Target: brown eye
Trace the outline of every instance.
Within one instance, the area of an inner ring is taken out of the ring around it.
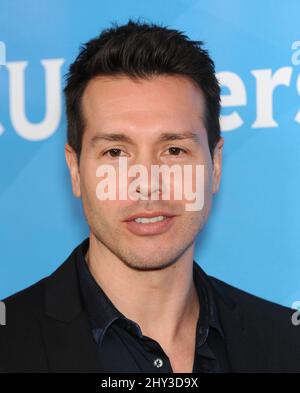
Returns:
[[[171,155],[179,155],[181,151],[182,152],[184,153],[185,151],[182,149],[178,147],[171,147],[168,149]]]
[[[105,156],[108,152],[110,156],[113,157],[118,157],[120,155],[121,149],[115,148],[114,148],[107,150],[104,154]]]

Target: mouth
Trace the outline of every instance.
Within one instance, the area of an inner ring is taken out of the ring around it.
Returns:
[[[124,221],[126,226],[129,231],[136,235],[144,236],[149,235],[156,235],[164,233],[173,225],[176,216],[165,212],[155,212],[151,213],[140,213],[130,217]]]

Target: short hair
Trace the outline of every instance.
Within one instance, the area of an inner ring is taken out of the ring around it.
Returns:
[[[191,41],[183,32],[153,23],[146,23],[129,19],[127,24],[119,26],[116,22],[112,23],[112,27],[103,30],[100,35],[84,44],[80,47],[80,51],[76,59],[70,66],[66,78],[66,84],[64,91],[66,102],[67,128],[67,142],[75,151],[79,162],[84,128],[84,122],[81,102],[84,91],[89,81],[96,76],[115,76],[122,75],[134,78],[142,78],[146,79],[160,75],[180,75],[188,78],[200,88],[204,96],[205,104],[203,121],[207,134],[209,148],[212,158],[214,149],[220,137],[220,86],[215,74],[215,66],[213,61],[210,57],[207,50],[203,49],[203,41]]]

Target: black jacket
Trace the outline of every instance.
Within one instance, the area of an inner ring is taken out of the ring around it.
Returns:
[[[6,305],[6,326],[0,326],[0,372],[97,372],[96,348],[87,317],[83,308],[75,262],[75,249],[63,264],[54,272],[33,285],[3,300]],[[233,287],[213,277],[206,276],[213,291],[225,337],[230,364],[233,372],[300,372],[300,325],[296,326],[292,324],[291,317],[295,310],[270,302]]]

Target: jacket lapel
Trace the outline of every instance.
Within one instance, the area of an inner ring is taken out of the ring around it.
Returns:
[[[64,263],[46,280],[45,295],[45,312],[41,319],[41,327],[49,363],[49,372],[97,372],[97,365],[96,344],[93,338],[90,326],[82,305],[77,274],[75,261],[77,248],[75,249]]]

